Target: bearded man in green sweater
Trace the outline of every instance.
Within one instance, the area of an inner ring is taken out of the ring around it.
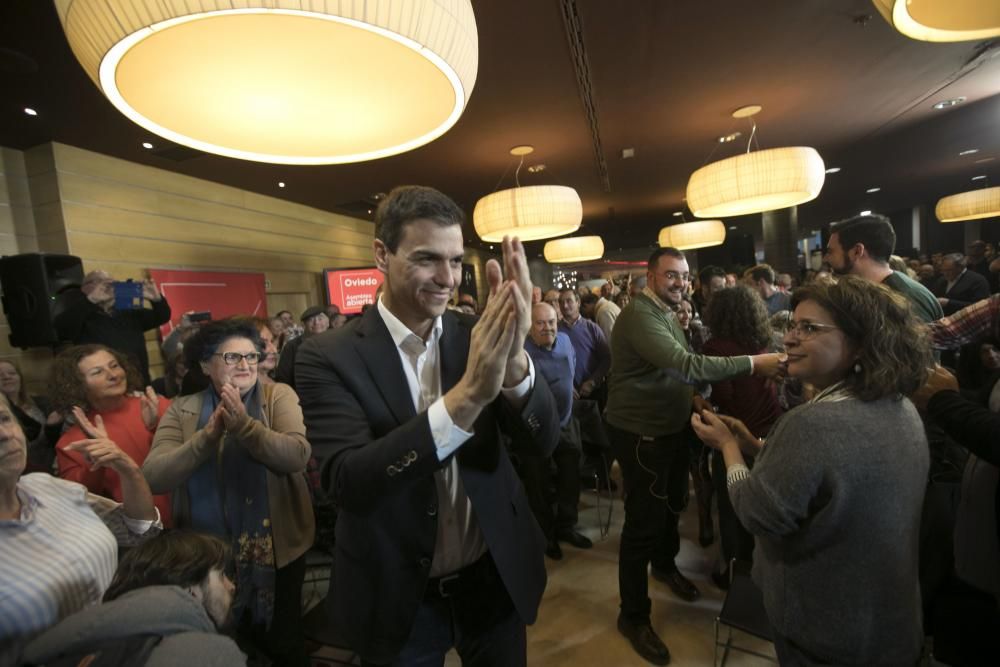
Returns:
[[[625,521],[620,544],[619,577],[621,604],[618,627],[641,656],[655,664],[667,664],[671,658],[668,649],[651,626],[647,568],[651,562],[653,576],[664,582],[681,598],[691,602],[701,595],[696,586],[681,574],[673,561],[679,551],[678,516],[686,504],[688,484],[688,440],[694,437],[689,424],[696,384],[752,374],[773,378],[780,373],[781,363],[777,354],[736,357],[709,357],[692,353],[674,312],[689,289],[690,275],[687,260],[681,251],[669,247],[656,249],[648,261],[646,286],[619,315],[611,339],[612,360],[606,416],[608,432],[623,473],[625,490]]]

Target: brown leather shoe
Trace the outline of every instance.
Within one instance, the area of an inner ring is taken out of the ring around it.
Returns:
[[[668,649],[649,624],[633,625],[620,615],[617,622],[619,632],[628,639],[638,654],[649,662],[658,665],[667,665],[670,661],[670,654]]]
[[[652,576],[656,579],[668,585],[674,594],[681,599],[688,602],[693,602],[700,597],[700,592],[696,585],[681,574],[679,570],[665,571],[653,567],[651,570]]]

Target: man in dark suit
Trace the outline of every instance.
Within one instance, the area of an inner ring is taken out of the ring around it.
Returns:
[[[526,665],[525,625],[534,622],[546,580],[543,559],[545,542],[505,450],[502,432],[547,457],[558,442],[559,422],[551,392],[540,374],[536,375],[523,345],[530,326],[531,285],[522,243],[505,239],[503,245],[506,281],[496,260],[486,263],[490,297],[480,319],[445,309],[461,280],[463,255],[462,212],[450,198],[430,188],[407,186],[394,189],[377,209],[374,248],[376,266],[386,275],[379,304],[343,328],[317,336],[302,345],[296,359],[297,386],[313,451],[323,459],[323,486],[338,507],[334,569],[329,602],[333,622],[367,665],[443,664],[445,653],[455,646],[466,665]]]
[[[960,253],[953,253],[943,256],[941,264],[941,270],[942,276],[939,280],[934,291],[943,310],[945,315],[950,315],[974,303],[990,296],[990,289],[988,281],[982,275],[965,267],[964,256]]]

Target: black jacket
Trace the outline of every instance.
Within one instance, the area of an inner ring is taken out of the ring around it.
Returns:
[[[66,294],[66,308],[56,319],[54,323],[59,338],[77,344],[101,344],[124,353],[130,357],[140,371],[145,385],[150,383],[148,357],[144,332],[170,321],[171,311],[166,298],[151,302],[151,309],[143,309],[106,312],[103,308],[89,301],[81,291],[75,290]]]
[[[295,375],[310,443],[323,464],[323,486],[338,507],[334,573],[329,600],[332,621],[366,661],[391,663],[407,640],[426,586],[434,553],[437,527],[437,500],[434,473],[451,461],[439,462],[426,411],[416,414],[398,351],[377,308],[372,308],[361,318],[340,329],[309,338],[298,350]],[[536,373],[534,388],[519,414],[501,397],[483,411],[474,426],[474,436],[457,451],[461,478],[492,558],[519,615],[528,624],[534,622],[546,580],[543,558],[544,540],[501,438],[501,430],[548,456],[557,443],[560,429],[553,396],[541,375]],[[442,396],[457,383],[465,370],[474,318],[448,311],[442,316],[443,330],[439,346]]]

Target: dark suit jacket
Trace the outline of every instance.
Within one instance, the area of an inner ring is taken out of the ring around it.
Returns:
[[[332,621],[354,649],[371,662],[390,662],[406,642],[426,585],[436,541],[437,497],[433,474],[446,464],[438,460],[426,411],[416,415],[397,349],[376,307],[341,329],[314,336],[302,345],[296,358],[296,383],[313,452],[323,460],[323,486],[337,505],[335,560],[329,602]],[[533,389],[519,414],[501,397],[483,411],[473,427],[475,435],[458,449],[459,471],[485,541],[520,617],[528,624],[534,622],[546,580],[543,558],[545,541],[528,504],[522,484],[512,468],[500,430],[548,455],[558,442],[559,422],[551,392],[538,372]],[[451,389],[464,374],[474,317],[445,312],[439,358],[443,393]]]
[[[947,288],[947,280],[942,277],[937,284],[937,288],[934,292],[936,296],[947,298],[949,302],[943,307],[944,315],[950,315],[965,307],[990,296],[990,289],[989,284],[983,276],[972,270],[966,270],[959,278],[949,291]]]

